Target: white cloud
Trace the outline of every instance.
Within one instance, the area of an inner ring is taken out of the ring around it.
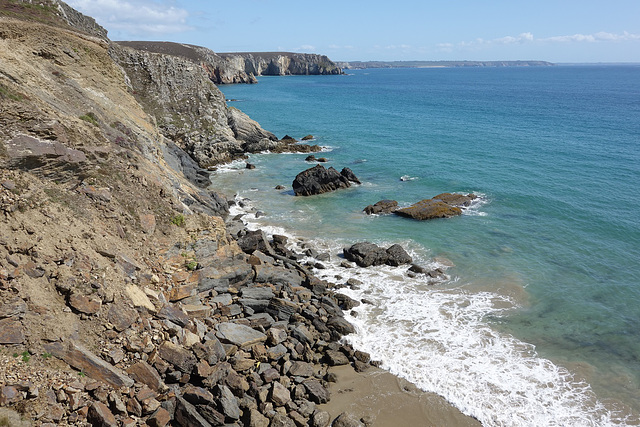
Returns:
[[[442,52],[451,52],[456,49],[465,50],[501,45],[525,44],[536,43],[577,43],[612,42],[633,41],[640,40],[640,34],[634,34],[626,32],[619,34],[604,32],[600,32],[593,34],[583,34],[565,35],[542,38],[535,38],[532,33],[526,32],[516,36],[508,36],[487,40],[481,38],[471,41],[464,41],[456,44],[450,43],[441,43],[437,45],[438,50]]]
[[[549,42],[559,42],[563,43],[574,42],[601,42],[612,41],[616,42],[625,41],[640,40],[640,35],[636,34],[632,34],[625,31],[621,34],[617,34],[604,32],[600,32],[588,35],[580,34],[561,36],[557,36],[539,39],[540,41]]]
[[[93,17],[109,31],[119,31],[131,35],[162,34],[177,33],[193,29],[187,22],[189,15],[186,10],[172,6],[165,1],[159,3],[149,0],[67,0],[68,4],[85,14]]]

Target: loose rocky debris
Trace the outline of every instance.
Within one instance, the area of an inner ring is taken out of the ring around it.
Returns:
[[[315,279],[298,261],[308,256],[288,250],[285,236],[266,236],[262,231],[240,230],[239,246],[220,235],[215,239],[211,229],[200,231],[190,243],[174,245],[159,259],[157,272],[142,281],[145,268],[139,260],[101,250],[101,255],[119,269],[120,274],[134,279],[123,299],[104,300],[58,284],[58,292],[68,292],[66,303],[72,316],[80,316],[86,322],[97,322],[101,337],[96,346],[86,347],[81,336],[66,336],[43,342],[39,350],[27,339],[22,319],[40,309],[17,295],[7,300],[16,279],[14,273],[3,273],[0,312],[4,343],[14,344],[17,356],[5,355],[3,362],[18,369],[4,369],[0,399],[2,405],[17,409],[39,425],[168,425],[327,426],[332,418],[315,406],[329,401],[327,366],[351,364],[359,370],[367,369],[370,357],[337,340],[355,330],[343,317],[343,310],[349,310],[359,303],[330,290],[335,285]],[[8,254],[5,258],[23,268],[24,258]],[[187,270],[185,260],[197,259],[197,268]],[[62,361],[77,371],[60,369]],[[57,281],[44,275],[41,280]]]

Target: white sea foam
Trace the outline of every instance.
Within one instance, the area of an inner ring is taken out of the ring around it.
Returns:
[[[408,278],[405,267],[377,267],[345,269],[339,266],[341,259],[337,257],[345,242],[318,240],[312,242],[319,250],[331,253],[332,261],[324,264],[328,268],[314,271],[317,276],[334,282],[336,276],[357,278],[362,284],[358,290],[344,288],[339,291],[357,300],[365,299],[372,304],[363,304],[356,308],[357,316],[345,315],[356,328],[356,333],[345,338],[358,349],[369,352],[374,360],[381,361],[385,369],[412,382],[422,389],[441,395],[466,414],[475,417],[485,426],[597,426],[632,425],[631,421],[617,415],[614,408],[605,407],[596,397],[589,385],[575,379],[569,371],[537,355],[533,346],[491,328],[486,320],[488,316],[495,318],[505,314],[505,307],[515,308],[509,297],[488,292],[471,292],[458,277],[435,286],[428,286],[425,279]],[[263,228],[267,233],[288,235],[295,244],[296,240],[285,228],[261,224],[260,220],[249,214],[244,217],[249,229]],[[411,250],[413,242],[404,242],[414,259],[430,268],[446,268],[446,264],[424,259],[425,250]],[[233,207],[232,214],[250,211],[250,203],[244,200],[245,208]]]
[[[216,173],[222,173],[237,172],[241,170],[246,170],[246,160],[235,160],[229,163],[223,164],[216,167]]]
[[[373,359],[382,361],[384,368],[412,382],[422,389],[440,394],[465,413],[479,419],[485,426],[591,426],[624,425],[625,421],[616,417],[611,411],[598,401],[588,385],[574,379],[568,371],[537,355],[533,346],[493,330],[485,320],[488,315],[495,317],[503,314],[505,305],[514,305],[507,297],[485,292],[475,293],[465,290],[463,286],[427,286],[420,280],[405,277],[405,268],[377,267],[357,270],[357,278],[364,284],[357,290],[345,289],[341,291],[355,299],[365,298],[373,304],[363,304],[355,309],[357,317],[347,315],[348,320],[355,325],[357,332],[345,338],[357,348],[369,352]],[[329,279],[336,274],[345,275],[345,269],[335,268],[315,272]]]
[[[470,205],[466,207],[462,207],[463,215],[478,216],[485,216],[488,214],[482,210],[483,207],[490,203],[490,198],[486,194],[478,192],[473,192],[477,197],[476,199],[472,200]]]

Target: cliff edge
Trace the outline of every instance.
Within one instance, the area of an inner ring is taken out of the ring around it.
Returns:
[[[328,402],[327,365],[352,364],[366,370],[369,356],[339,342],[340,337],[354,331],[341,314],[356,302],[334,293],[330,283],[320,281],[298,262],[305,248],[246,228],[236,219],[228,219],[229,206],[225,197],[211,189],[206,166],[243,156],[246,151],[286,146],[238,110],[229,108],[202,66],[184,58],[113,45],[93,20],[68,11],[60,1],[46,0],[36,2],[13,0],[0,3],[0,259],[0,424],[23,425],[180,426],[243,425],[327,425],[331,417],[317,405]]]

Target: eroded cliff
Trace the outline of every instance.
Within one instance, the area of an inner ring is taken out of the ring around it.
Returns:
[[[218,53],[219,56],[232,62],[249,74],[258,75],[331,75],[342,74],[342,70],[332,61],[326,55],[284,52],[263,52],[245,53],[242,52],[238,53]]]
[[[328,364],[352,363],[366,369],[369,356],[337,342],[354,328],[342,318],[340,310],[356,303],[343,296],[339,298],[297,261],[305,248],[249,230],[236,220],[223,221],[228,213],[228,200],[209,189],[208,172],[199,167],[243,155],[245,151],[286,148],[293,142],[277,140],[237,109],[230,109],[202,66],[183,58],[113,46],[91,19],[68,11],[55,1],[16,1],[0,2],[0,252],[0,424],[21,425],[286,425],[328,424],[329,414],[315,406],[330,399],[324,377]]]

